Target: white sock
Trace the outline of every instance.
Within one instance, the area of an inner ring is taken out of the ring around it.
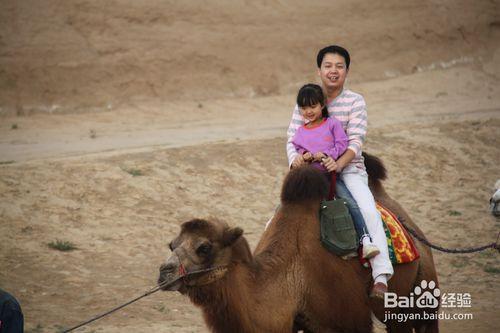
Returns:
[[[388,274],[381,274],[377,276],[374,281],[374,285],[376,283],[382,283],[387,286],[387,280],[388,282],[387,275]]]
[[[368,235],[364,235],[361,242],[363,246],[369,245],[373,243],[372,242],[369,236]]]

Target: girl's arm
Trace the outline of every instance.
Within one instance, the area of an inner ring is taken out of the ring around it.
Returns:
[[[309,162],[312,158],[311,154],[302,144],[302,138],[303,140],[301,128],[299,128],[295,133],[295,135],[291,138],[290,142],[291,144],[291,148],[295,155],[289,166],[293,168],[301,166],[305,162]]]
[[[290,144],[291,142],[291,147],[296,155],[297,153],[301,155],[302,155],[308,151],[303,145],[303,139],[302,130],[299,128],[289,140]]]
[[[310,162],[314,159],[312,153],[298,143],[297,144],[294,140],[293,143],[298,154],[296,158],[294,160],[292,163],[292,167],[296,167],[301,165],[303,161],[304,162]],[[298,161],[294,161],[297,159],[298,157]]]
[[[304,153],[309,152],[306,149],[299,145],[295,143],[293,143],[294,146],[297,153],[301,155],[306,154]]]
[[[329,117],[329,125],[330,131],[333,137],[333,147],[324,152],[329,156],[336,160],[346,151],[348,144],[348,138],[342,127],[342,123],[333,117]]]

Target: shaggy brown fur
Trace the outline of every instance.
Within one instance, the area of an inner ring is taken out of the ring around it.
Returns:
[[[257,246],[253,257],[240,228],[229,228],[224,222],[216,221],[194,220],[183,224],[180,235],[171,243],[174,253],[161,268],[159,282],[170,281],[178,277],[180,263],[187,271],[227,265],[228,271],[224,276],[209,284],[197,285],[196,278],[188,284],[180,283],[170,289],[187,294],[194,303],[202,308],[205,320],[213,332],[272,333],[288,333],[292,331],[294,320],[299,317],[309,332],[372,332],[371,311],[382,321],[384,314],[383,304],[370,302],[368,295],[372,284],[370,270],[362,267],[356,259],[344,260],[330,253],[322,247],[319,241],[318,209],[320,200],[325,196],[327,187],[321,174],[310,168],[300,168],[289,173],[284,182],[282,193],[282,204]],[[438,280],[430,250],[416,243],[421,255],[420,260],[395,267],[395,274],[389,283],[389,290],[401,295],[408,295],[421,280]],[[371,187],[377,200],[404,218],[409,225],[418,230],[401,207],[386,194],[379,180],[385,176],[385,170],[379,160],[373,159],[368,154],[367,163],[371,177]],[[415,328],[420,332],[438,332],[437,321],[419,321],[406,323],[388,322],[387,327],[389,332],[410,332]]]

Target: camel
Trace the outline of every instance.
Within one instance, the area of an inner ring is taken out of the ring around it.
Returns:
[[[493,194],[490,199],[490,210],[492,215],[496,217],[500,217],[500,178],[495,184],[494,190],[496,191]]]
[[[372,282],[370,269],[362,267],[357,258],[346,260],[332,254],[321,245],[319,239],[319,202],[326,196],[328,187],[323,176],[312,167],[300,167],[289,172],[284,181],[281,196],[281,204],[270,225],[264,232],[253,255],[240,227],[229,227],[224,221],[195,219],[182,224],[180,234],[169,244],[172,254],[160,267],[159,284],[178,280],[166,286],[162,290],[178,291],[188,296],[193,303],[202,309],[205,322],[212,332],[263,333],[288,333],[300,329],[306,332],[372,332],[372,311],[379,320],[384,321],[384,301],[369,298]],[[395,274],[389,282],[389,291],[407,297],[422,280],[437,282],[437,275],[434,265],[431,250],[415,241],[421,257],[414,262],[395,266]],[[376,157],[366,154],[365,158],[371,190],[378,201],[404,219],[405,223],[422,235],[423,234],[397,202],[390,198],[383,188],[381,181],[386,178],[386,171],[381,161]],[[438,319],[401,322],[390,320],[385,322],[388,332],[412,332],[433,333],[438,332]],[[390,312],[409,313],[420,313],[421,309],[392,308]],[[208,269],[214,270],[181,278],[186,273]]]

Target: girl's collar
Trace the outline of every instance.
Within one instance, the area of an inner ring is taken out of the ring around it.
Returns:
[[[309,127],[307,126],[311,123],[310,122],[304,125],[304,128],[308,130],[309,130],[320,127],[321,126],[327,121],[327,118],[323,118],[323,120],[318,124],[309,126]]]

